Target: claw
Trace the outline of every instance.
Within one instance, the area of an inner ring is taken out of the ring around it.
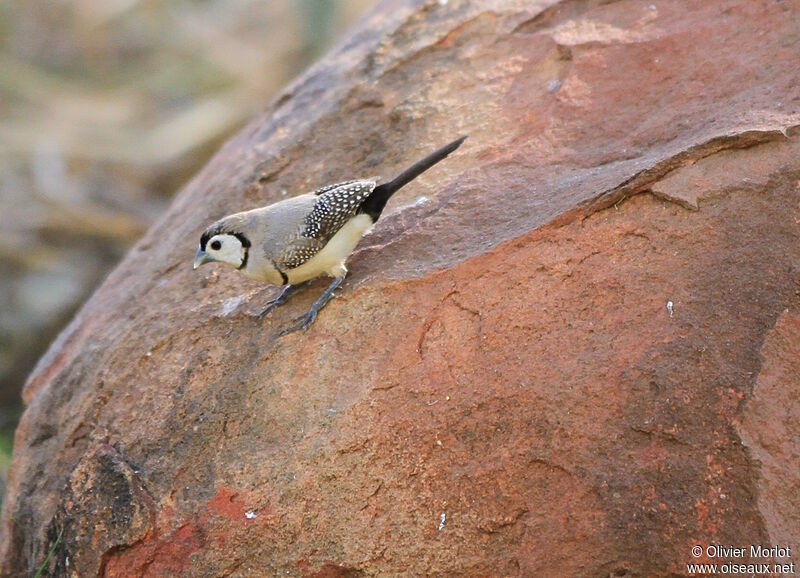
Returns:
[[[301,329],[305,331],[315,320],[317,312],[312,309],[305,314],[293,319],[293,321],[303,320],[281,330],[279,334],[281,336],[288,334]]]
[[[266,306],[256,317],[260,320],[268,313],[279,305],[283,304],[286,300],[279,297],[268,302]]]
[[[257,319],[262,319],[265,315],[278,306],[286,302],[290,296],[306,284],[305,282],[294,285],[285,285],[278,296],[268,302],[263,310],[258,314]]]

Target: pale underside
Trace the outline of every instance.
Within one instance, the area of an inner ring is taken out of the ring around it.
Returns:
[[[371,217],[365,214],[358,214],[347,222],[318,253],[299,267],[286,271],[290,284],[298,284],[324,274],[334,277],[344,276],[347,272],[345,261],[353,251],[364,234],[368,232],[373,224]]]
[[[328,275],[334,277],[340,277],[346,274],[345,262],[357,245],[363,235],[369,231],[373,224],[372,220],[367,214],[358,214],[349,220],[328,242],[323,248],[307,261],[298,267],[284,271],[290,284],[298,284],[322,275]],[[242,272],[247,276],[274,284],[283,284],[283,280],[279,271],[270,261],[257,258]]]

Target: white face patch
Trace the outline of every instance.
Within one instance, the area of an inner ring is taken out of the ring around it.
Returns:
[[[240,268],[244,260],[246,252],[245,248],[242,243],[236,236],[228,234],[218,234],[207,241],[205,252],[215,261],[228,264],[236,268]]]

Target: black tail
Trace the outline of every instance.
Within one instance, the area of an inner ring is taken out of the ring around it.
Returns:
[[[358,212],[368,214],[374,222],[378,219],[390,197],[398,190],[416,178],[424,172],[445,158],[459,147],[467,137],[463,136],[441,148],[412,165],[391,181],[377,186],[372,193],[360,207]]]

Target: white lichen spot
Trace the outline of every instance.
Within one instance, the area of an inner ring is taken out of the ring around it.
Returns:
[[[226,317],[233,313],[243,301],[244,297],[240,295],[240,296],[230,298],[226,300],[222,303],[220,314],[221,316]]]
[[[672,318],[674,313],[674,305],[672,301],[671,300],[666,303],[666,308],[669,314],[670,318]]]
[[[561,85],[561,81],[557,79],[553,79],[548,83],[547,88],[547,93],[551,93],[557,90]]]

